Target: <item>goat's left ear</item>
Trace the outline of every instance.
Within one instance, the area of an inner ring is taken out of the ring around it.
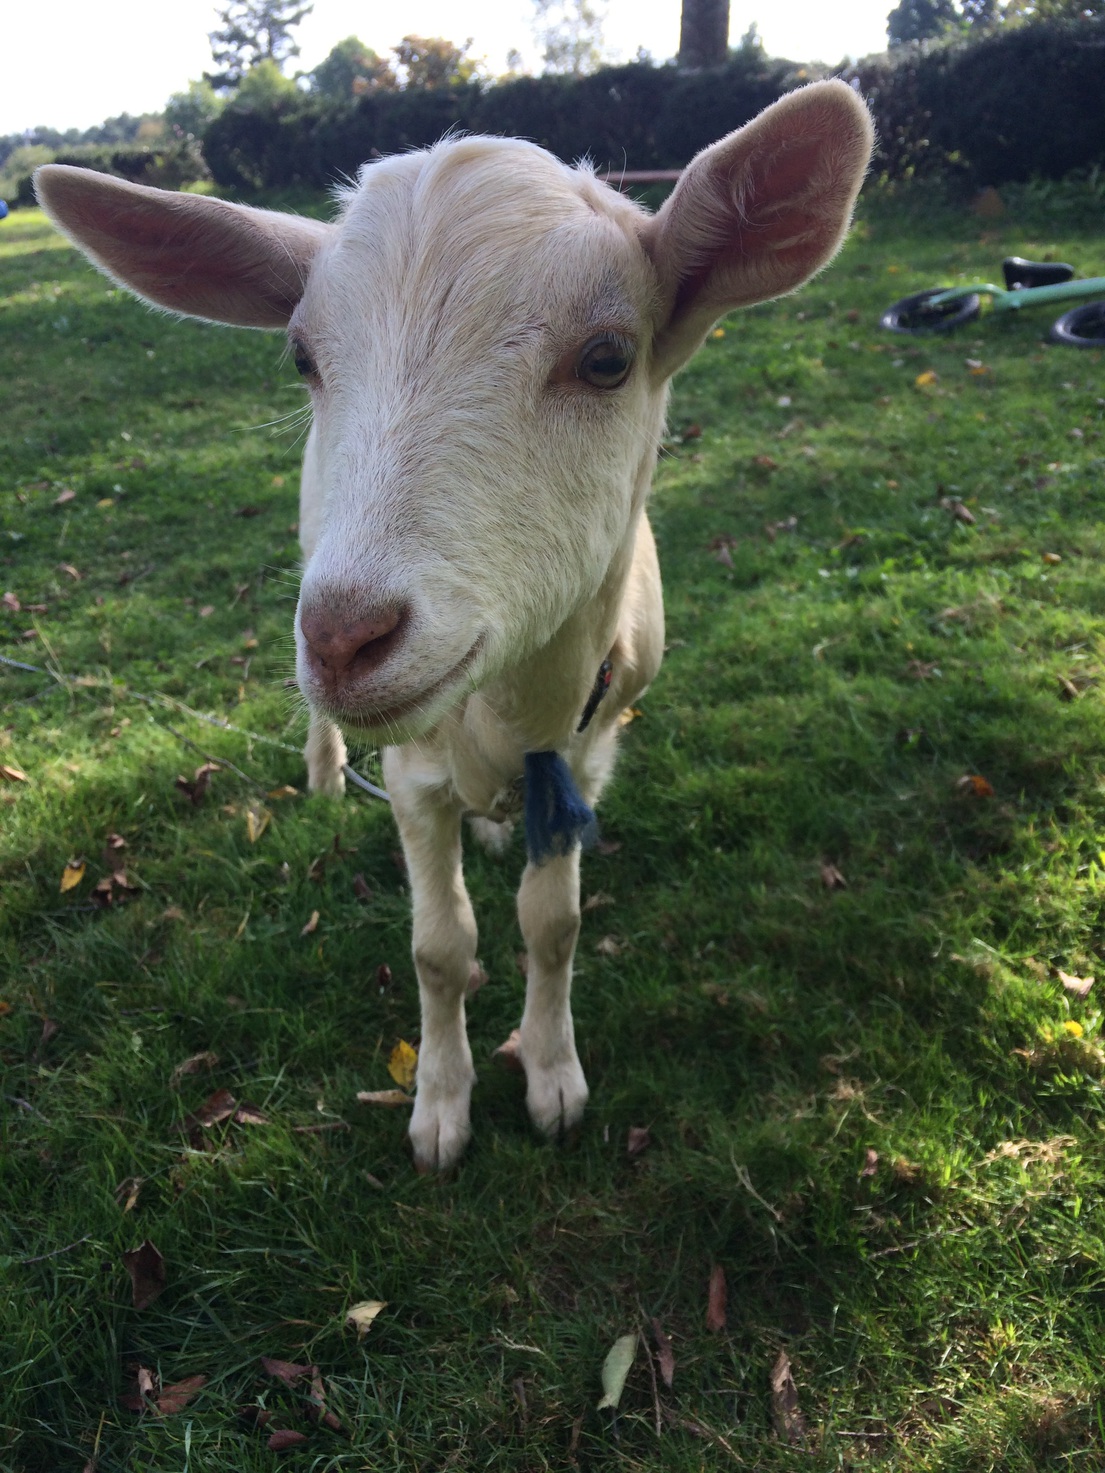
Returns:
[[[830,81],[810,85],[786,95],[741,129],[696,155],[658,215],[644,227],[643,241],[660,277],[664,305],[655,343],[654,373],[667,378],[697,350],[710,326],[726,312],[792,292],[831,260],[842,244],[871,153],[875,134],[867,108],[847,83]]]

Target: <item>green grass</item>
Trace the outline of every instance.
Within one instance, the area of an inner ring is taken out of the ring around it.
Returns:
[[[840,261],[800,297],[733,317],[676,384],[672,429],[701,428],[661,460],[653,508],[667,584],[670,654],[632,726],[601,818],[618,852],[584,859],[584,894],[613,897],[584,915],[574,1013],[593,1099],[580,1140],[561,1150],[533,1138],[517,1080],[489,1061],[521,1009],[512,898],[521,858],[467,860],[489,982],[469,1008],[478,1073],[472,1149],[452,1179],[419,1179],[408,1164],[404,1113],[357,1106],[356,1090],[388,1088],[387,1054],[418,1031],[406,891],[385,806],[268,795],[303,782],[301,716],[285,687],[296,576],[296,445],[262,427],[300,403],[277,338],[161,319],[107,287],[31,213],[0,224],[0,331],[5,348],[0,583],[23,607],[0,613],[0,653],[83,680],[4,670],[0,759],[29,780],[0,782],[1,1161],[0,1468],[120,1470],[404,1469],[792,1469],[1015,1470],[1102,1467],[1105,1133],[1098,984],[1080,1001],[1057,978],[1100,973],[1105,945],[1104,446],[1102,355],[1045,346],[1048,313],[985,319],[946,341],[890,339],[874,323],[888,301],[940,281],[994,276],[1002,254],[1055,252],[1091,275],[1102,269],[1100,232],[1077,196],[1020,192],[1004,220],[983,223],[918,195],[871,200]],[[657,1395],[640,1352],[616,1418],[596,1410],[606,1350],[655,1316],[675,1341],[675,1389]],[[261,1371],[262,1355],[317,1364],[345,1432],[311,1428],[293,1394]],[[183,1411],[159,1419],[121,1406],[139,1363],[170,1383],[202,1373],[208,1382]],[[774,1431],[769,1376],[781,1348],[790,1358],[809,1441],[792,1447]],[[182,1133],[182,1119],[220,1086],[263,1109],[270,1122]],[[167,1287],[150,1308],[134,1310],[122,1254],[148,1237],[165,1256]],[[235,1411],[261,1401],[310,1440],[280,1456]],[[210,756],[230,761],[195,806],[174,785]],[[728,1276],[728,1326],[706,1329],[707,1284],[715,1264]],[[345,1308],[364,1298],[388,1301],[366,1340],[343,1328]],[[121,859],[134,891],[98,906],[93,888]],[[170,1088],[174,1065],[207,1049],[219,1062]],[[188,712],[213,713],[278,745],[215,729]],[[63,867],[83,855],[85,878],[60,894]],[[631,1126],[650,1128],[649,1149],[627,1157]],[[973,524],[940,504],[960,497]]]

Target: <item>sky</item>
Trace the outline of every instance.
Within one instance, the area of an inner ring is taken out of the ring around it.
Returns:
[[[86,128],[123,112],[160,111],[169,97],[212,65],[207,34],[218,23],[212,0],[34,0],[30,3],[6,5],[2,29],[5,64],[0,79],[0,136],[37,126]],[[505,71],[507,52],[517,48],[533,70],[540,70],[532,36],[533,0],[408,0],[393,9],[356,0],[318,0],[295,34],[302,52],[294,67],[310,71],[339,40],[353,33],[383,55],[404,35],[444,36],[458,43],[473,37],[472,54],[484,58],[492,75]],[[884,49],[888,0],[731,0],[731,40],[734,44],[754,20],[769,53],[799,61],[821,60],[830,63]],[[642,45],[658,62],[673,57],[678,45],[680,0],[608,0],[605,40],[615,59],[631,60]]]

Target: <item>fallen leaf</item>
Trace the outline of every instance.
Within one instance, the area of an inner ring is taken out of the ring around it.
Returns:
[[[269,1117],[257,1107],[248,1102],[244,1102],[236,1108],[232,1117],[235,1123],[247,1125],[266,1125],[270,1123]]]
[[[166,1276],[163,1256],[151,1241],[146,1239],[135,1249],[123,1253],[122,1259],[131,1280],[133,1307],[140,1311],[149,1307],[159,1296],[165,1288]]]
[[[1061,698],[1068,701],[1075,701],[1081,697],[1082,692],[1078,686],[1071,680],[1063,675],[1058,677]]]
[[[313,934],[317,928],[320,917],[320,913],[317,909],[312,911],[311,916],[302,928],[300,934],[302,936]]]
[[[365,1338],[375,1318],[386,1306],[386,1302],[380,1301],[365,1301],[352,1306],[346,1313],[345,1324],[357,1330],[359,1338]]]
[[[1055,565],[1060,564],[1062,560],[1061,555],[1051,552],[1043,553],[1043,561],[1051,565]]]
[[[389,1074],[401,1088],[408,1091],[413,1087],[417,1069],[418,1053],[410,1044],[403,1040],[399,1040],[390,1054],[387,1066]]]
[[[6,781],[19,782],[26,782],[29,780],[24,772],[19,768],[6,764],[0,764],[0,777]]]
[[[650,1130],[646,1127],[629,1127],[627,1135],[627,1153],[631,1158],[639,1155],[648,1148],[651,1143]]]
[[[82,576],[75,566],[69,563],[62,563],[58,564],[58,569],[63,572],[74,581],[80,581]]]
[[[520,1052],[520,1030],[514,1029],[505,1042],[493,1051],[492,1058],[510,1072],[524,1074],[524,1066]]]
[[[185,914],[181,907],[174,905],[170,905],[161,914],[160,919],[164,921],[181,921],[185,919]]]
[[[124,1179],[115,1190],[116,1199],[125,1215],[136,1207],[141,1187],[144,1182],[144,1178],[131,1176]]]
[[[958,497],[942,497],[939,503],[941,507],[949,512],[959,521],[966,525],[973,525],[976,521],[975,516],[965,504]]]
[[[268,792],[267,795],[270,799],[280,799],[291,798],[299,796],[299,790],[292,786],[285,784]]]
[[[54,505],[63,505],[68,503],[75,499],[76,493],[72,488],[64,488],[55,499]]]
[[[390,968],[385,962],[378,965],[376,972],[376,981],[378,992],[382,994],[389,990],[392,984],[392,973]]]
[[[879,1158],[878,1153],[873,1148],[867,1147],[865,1155],[865,1163],[859,1174],[861,1178],[873,1177],[877,1173]]]
[[[830,890],[847,888],[847,881],[839,869],[830,862],[825,861],[820,864],[820,874],[823,885]]]
[[[671,1338],[663,1330],[657,1318],[653,1317],[650,1322],[657,1349],[657,1356],[658,1366],[663,1383],[668,1390],[672,1390],[675,1365]]]
[[[206,762],[195,770],[193,780],[190,781],[178,775],[175,786],[188,796],[194,806],[198,806],[205,794],[212,774],[220,770],[219,764],[211,762]]]
[[[778,469],[778,462],[771,456],[767,454],[758,454],[753,457],[753,464],[759,468],[771,472]]]
[[[724,1269],[721,1264],[715,1264],[711,1271],[708,1289],[708,1299],[706,1317],[706,1326],[711,1332],[718,1333],[726,1328],[727,1320],[727,1287]]]
[[[147,1367],[139,1365],[132,1368],[136,1378],[135,1390],[119,1397],[120,1404],[130,1410],[140,1413],[150,1409],[151,1399],[155,1393],[156,1385],[154,1374]]]
[[[355,1098],[359,1103],[389,1107],[395,1107],[413,1104],[413,1096],[399,1089],[390,1089],[379,1091],[358,1091]]]
[[[919,388],[923,388],[931,386],[938,382],[938,375],[935,371],[930,369],[923,372],[916,376],[915,381],[915,386]]]
[[[79,885],[84,877],[86,866],[84,859],[70,859],[64,868],[59,885],[59,893],[66,893]]]
[[[209,617],[214,611],[214,606],[209,604],[201,607],[198,612],[200,617],[203,618]]]
[[[584,913],[606,906],[615,904],[614,897],[606,892],[598,891],[587,897],[581,908]]]
[[[1065,990],[1074,996],[1080,998],[1086,998],[1094,984],[1095,979],[1093,976],[1079,977],[1057,968],[1057,976]]]
[[[618,725],[624,727],[642,716],[643,712],[638,708],[634,707],[629,707],[622,710],[617,717]]]
[[[251,805],[246,814],[247,836],[251,844],[255,844],[268,827],[271,820],[271,814],[265,809],[257,805]]]
[[[353,876],[352,884],[354,892],[358,899],[367,902],[373,898],[373,892],[369,886],[362,871]]]
[[[267,1445],[270,1450],[280,1451],[301,1445],[309,1440],[307,1435],[299,1431],[284,1429],[277,1429],[272,1432],[267,1441]]]
[[[601,1373],[603,1396],[598,1405],[597,1410],[616,1409],[620,1401],[628,1375],[636,1356],[638,1337],[637,1332],[619,1336],[605,1358]]]
[[[207,1378],[203,1373],[186,1378],[168,1387],[163,1387],[156,1403],[156,1409],[159,1415],[170,1415],[180,1412],[194,1397],[206,1382]]]
[[[0,603],[6,610],[16,613],[20,612],[22,607],[20,600],[14,593],[7,591],[0,598]]]
[[[956,788],[960,793],[981,798],[988,798],[994,796],[995,790],[987,779],[977,774],[971,774],[960,777],[956,783]]]
[[[218,1062],[218,1056],[211,1049],[193,1055],[174,1066],[168,1082],[168,1087],[172,1090],[178,1089],[182,1080],[186,1077],[213,1069]]]
[[[777,1436],[788,1443],[797,1444],[805,1441],[807,1433],[806,1422],[799,1408],[797,1389],[792,1374],[789,1359],[784,1351],[780,1351],[778,1358],[772,1370],[770,1380],[773,1419]]]
[[[208,1129],[230,1118],[238,1107],[237,1102],[230,1090],[226,1088],[221,1088],[212,1093],[196,1111],[186,1117],[182,1124],[182,1128],[186,1133],[197,1127]]]
[[[316,1374],[318,1368],[313,1365],[307,1364],[290,1363],[276,1358],[261,1356],[261,1363],[264,1370],[269,1374],[290,1387],[299,1379]]]
[[[940,674],[939,663],[934,661],[928,662],[915,659],[909,662],[906,667],[906,672],[912,679],[919,680],[929,679]]]
[[[612,957],[618,956],[623,949],[623,945],[612,935],[606,935],[596,943],[595,950],[601,955]]]

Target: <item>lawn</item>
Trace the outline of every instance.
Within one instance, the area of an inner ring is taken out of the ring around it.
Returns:
[[[512,897],[522,857],[467,856],[488,982],[471,1002],[475,1139],[458,1173],[418,1178],[405,1148],[406,1111],[357,1103],[357,1092],[390,1089],[389,1056],[419,1030],[406,885],[387,805],[355,793],[340,803],[306,798],[290,636],[296,584],[297,379],[277,337],[167,320],[109,288],[32,212],[1,223],[0,655],[38,669],[0,665],[0,1123],[0,1467],[18,1473],[142,1470],[716,1469],[1091,1470],[1104,1464],[1105,1056],[1099,1000],[1105,941],[1105,381],[1101,355],[1044,344],[1049,311],[983,319],[948,339],[920,342],[879,333],[880,308],[940,280],[994,278],[1002,254],[1055,255],[1094,275],[1104,267],[1099,198],[1090,188],[1008,191],[1004,217],[984,220],[918,192],[870,196],[841,259],[801,296],[730,318],[678,381],[652,506],[667,587],[670,646],[663,673],[624,732],[622,763],[601,809],[605,845],[587,856],[574,1014],[593,1099],[579,1139],[555,1148],[532,1135],[518,1079],[490,1057],[518,1020],[522,989]],[[599,1410],[603,1359],[619,1337],[640,1334],[618,1409]],[[345,1315],[364,1300],[385,1304],[362,1337]],[[278,1430],[302,1436],[286,1453],[268,1445]]]

